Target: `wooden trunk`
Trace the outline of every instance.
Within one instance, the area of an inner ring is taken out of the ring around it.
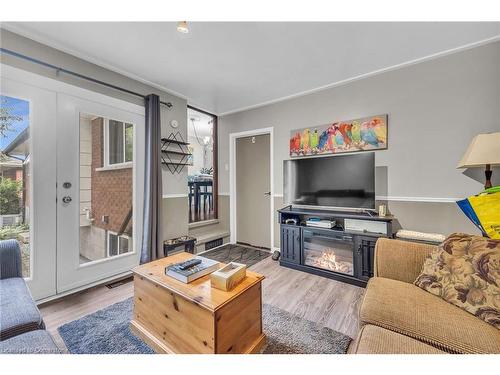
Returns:
[[[259,351],[265,342],[265,337],[262,332],[262,316],[261,281],[263,277],[254,273],[248,277],[231,292],[225,292],[210,288],[210,281],[208,275],[189,284],[183,284],[167,276],[158,274],[159,269],[164,269],[165,261],[161,259],[160,267],[151,268],[151,264],[139,267],[149,266],[149,269],[135,270],[134,281],[134,312],[130,327],[133,332],[159,353],[254,353]]]

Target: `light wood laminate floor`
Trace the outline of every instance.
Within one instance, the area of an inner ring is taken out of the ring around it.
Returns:
[[[266,276],[263,284],[263,302],[276,306],[291,313],[348,335],[355,338],[358,328],[358,311],[365,289],[333,280],[282,267],[269,257],[251,267],[249,268]],[[66,350],[64,343],[56,330],[60,326],[130,297],[133,296],[133,283],[129,282],[109,290],[106,286],[100,286],[39,306],[48,330],[60,348]]]

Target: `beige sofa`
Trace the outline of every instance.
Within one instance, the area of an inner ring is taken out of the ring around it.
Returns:
[[[436,247],[431,245],[387,239],[379,239],[376,244],[375,257],[375,275],[368,283],[359,314],[360,328],[357,339],[351,344],[350,352],[364,354],[406,354],[471,353],[500,353],[500,330],[467,312],[415,286],[413,282],[420,273],[424,259]]]

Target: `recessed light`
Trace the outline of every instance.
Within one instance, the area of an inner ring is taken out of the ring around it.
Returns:
[[[181,33],[189,33],[189,29],[186,21],[179,21],[177,27],[177,31]]]

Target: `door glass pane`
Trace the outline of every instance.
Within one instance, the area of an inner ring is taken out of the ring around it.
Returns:
[[[123,123],[118,121],[113,120],[109,120],[108,145],[109,164],[115,164],[124,162],[124,134]]]
[[[22,260],[22,275],[27,278],[31,277],[31,256],[32,250],[30,244],[30,205],[31,201],[30,176],[30,166],[29,105],[28,101],[8,96],[0,95],[0,240],[9,239],[16,239],[21,246]]]
[[[133,193],[133,166],[112,170],[105,168],[104,155],[112,155],[111,149],[112,145],[108,142],[109,149],[105,150],[103,126],[109,122],[110,126],[109,134],[121,134],[121,149],[123,152],[124,136],[124,123],[89,114],[80,114],[80,121],[80,260],[80,264],[86,263],[121,254],[118,237],[123,235],[129,237],[132,244],[133,223],[132,214],[133,205],[132,201]],[[125,252],[134,251],[123,244]],[[129,132],[133,132],[133,124],[129,124]],[[130,141],[133,150],[133,137]]]

